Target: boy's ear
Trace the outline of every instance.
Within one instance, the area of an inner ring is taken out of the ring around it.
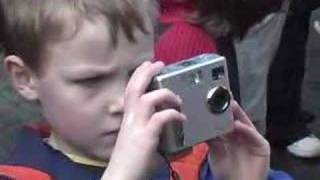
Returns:
[[[10,55],[4,58],[4,66],[11,78],[12,83],[14,87],[19,93],[21,95],[26,99],[29,100],[36,100],[38,99],[38,95],[36,83],[37,81],[36,77],[32,71],[28,68],[20,57],[14,55]]]

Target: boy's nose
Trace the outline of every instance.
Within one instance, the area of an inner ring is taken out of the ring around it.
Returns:
[[[111,113],[113,115],[123,115],[124,111],[124,98],[122,97],[120,97],[116,99],[109,107],[109,113]]]

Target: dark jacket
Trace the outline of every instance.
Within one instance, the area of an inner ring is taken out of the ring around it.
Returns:
[[[278,50],[269,71],[268,82],[267,100],[268,104],[267,111],[267,136],[272,143],[286,145],[295,141],[300,138],[304,137],[310,133],[306,128],[306,124],[301,117],[301,98],[302,84],[304,76],[306,55],[306,46],[309,30],[309,20],[313,10],[320,6],[320,1],[316,0],[291,0],[290,8],[288,14],[283,30]]]

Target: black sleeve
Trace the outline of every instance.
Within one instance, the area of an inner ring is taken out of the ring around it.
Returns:
[[[312,11],[320,7],[320,0],[302,0],[306,5],[310,11]]]
[[[239,77],[237,61],[235,48],[234,47],[233,42],[231,37],[227,36],[228,37],[223,37],[216,39],[219,54],[226,57],[227,61],[228,72],[229,78],[230,88],[234,98],[241,106],[240,90]]]

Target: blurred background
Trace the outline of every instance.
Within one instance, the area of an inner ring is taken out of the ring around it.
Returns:
[[[302,103],[303,109],[308,111],[314,113],[316,118],[309,126],[313,134],[316,134],[319,138],[320,132],[320,33],[315,30],[314,25],[316,21],[320,22],[320,9],[317,9],[313,14],[311,18],[309,38],[308,37],[307,55],[306,68],[303,86]],[[278,169],[285,170],[297,180],[318,180],[320,176],[320,158],[303,159],[295,157],[288,153],[286,150],[275,147],[273,147],[272,156],[272,167]]]
[[[5,74],[2,64],[0,62],[0,139],[0,160],[3,159],[12,147],[12,143],[15,139],[17,130],[21,125],[35,121],[39,121],[41,117],[37,106],[26,102],[11,90],[9,80]],[[304,109],[313,113],[317,116],[314,123],[310,124],[310,128],[313,129],[313,133],[320,134],[320,54],[320,33],[315,31],[314,24],[315,21],[320,21],[320,8],[313,13],[310,25],[310,31],[307,52],[307,62],[304,85],[303,88],[303,109]],[[320,178],[320,158],[308,159],[300,159],[288,154],[288,152],[282,149],[274,148],[272,155],[272,167],[278,169],[284,170],[297,179],[302,179],[315,180]],[[0,49],[0,53],[2,57],[2,52]]]

